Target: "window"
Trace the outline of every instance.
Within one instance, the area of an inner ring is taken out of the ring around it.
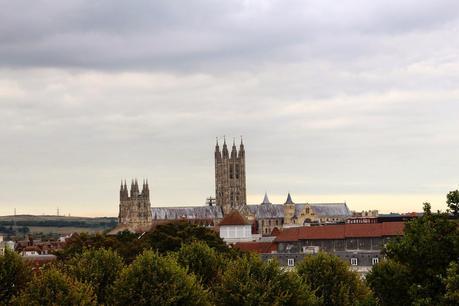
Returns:
[[[350,261],[352,266],[357,266],[358,264],[358,259],[356,258],[351,258]]]
[[[374,265],[378,263],[379,263],[379,258],[378,257],[374,257],[373,259],[372,257],[372,265]]]
[[[295,260],[293,258],[289,258],[288,260],[287,258],[287,264],[289,267],[293,267],[295,264]]]

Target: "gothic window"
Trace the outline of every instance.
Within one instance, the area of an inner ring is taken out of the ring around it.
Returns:
[[[233,179],[234,172],[234,168],[231,164],[230,169],[230,179]]]
[[[306,214],[309,214],[310,211],[309,208],[306,208]]]
[[[236,178],[239,179],[240,173],[240,168],[238,167],[236,167]]]

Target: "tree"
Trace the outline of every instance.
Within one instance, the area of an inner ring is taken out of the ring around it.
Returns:
[[[444,299],[444,304],[447,305],[459,305],[459,264],[456,262],[451,262],[448,268],[447,272],[447,276],[444,282],[446,289],[446,293]]]
[[[105,304],[110,292],[112,286],[124,267],[123,260],[117,253],[111,250],[99,249],[97,250],[86,250],[81,254],[74,257],[67,262],[66,270],[77,280],[91,285],[97,297],[98,304]]]
[[[403,237],[389,242],[386,246],[384,251],[387,258],[401,266],[409,277],[409,287],[407,295],[411,303],[421,305],[437,305],[441,303],[446,291],[444,280],[447,274],[447,270],[451,262],[456,261],[459,257],[459,231],[456,223],[448,219],[448,214],[438,212],[433,214],[428,203],[424,203],[424,215],[406,223]],[[393,292],[397,292],[400,275],[395,273],[391,279],[390,274],[370,274],[371,284],[386,282],[386,287],[374,285],[375,294],[383,301],[392,299],[391,287]]]
[[[179,266],[175,260],[170,256],[166,257],[162,257],[150,250],[151,251],[145,251],[129,266],[124,269],[119,278],[115,283],[114,287],[112,304],[117,305],[125,305],[134,304],[139,306],[144,305],[210,305],[209,301],[208,294],[202,287],[196,277],[192,274],[188,274],[185,268]]]
[[[26,264],[20,255],[6,248],[4,256],[0,256],[0,301],[3,303],[8,304],[13,295],[17,294],[21,289],[25,288],[31,277],[31,273],[32,271],[30,266]]]
[[[409,289],[411,285],[411,276],[407,268],[403,265],[392,260],[384,260],[373,267],[366,277],[366,281],[375,294],[381,306],[402,305],[409,305],[413,302],[409,295]]]
[[[16,297],[12,301],[12,305],[27,306],[66,305],[90,306],[97,305],[95,296],[90,286],[79,282],[55,268],[50,268],[42,273],[35,275],[27,287]]]
[[[197,241],[190,244],[184,244],[176,254],[177,262],[182,266],[188,269],[188,271],[193,273],[200,279],[201,283],[207,286],[211,286],[224,269],[225,261],[222,255],[221,255],[211,248],[205,243],[201,241]]]
[[[456,191],[450,191],[447,195],[447,199],[446,204],[447,202],[448,207],[451,212],[455,217],[459,217],[459,190],[454,190]]]
[[[171,223],[157,226],[153,231],[146,234],[143,238],[144,248],[152,248],[162,253],[173,251],[177,251],[181,248],[182,244],[187,244],[196,241],[203,241],[210,247],[214,248],[218,252],[231,252],[224,241],[220,238],[216,232],[208,228],[201,226],[191,224],[187,222],[179,222],[177,223]]]
[[[358,274],[350,269],[349,265],[336,256],[321,252],[320,254],[307,256],[297,266],[297,272],[311,288],[324,305],[330,306],[335,305],[359,305],[367,303],[371,303],[371,292],[360,279]]]
[[[273,261],[263,262],[257,255],[248,255],[229,262],[222,276],[221,283],[215,286],[215,297],[217,305],[303,305],[317,305],[317,300],[310,289],[300,277],[295,273],[282,271],[277,261]]]
[[[55,254],[62,260],[67,260],[81,253],[85,250],[90,249],[96,250],[97,249],[111,249],[117,252],[123,258],[126,263],[132,262],[135,258],[144,249],[138,238],[139,234],[132,233],[125,231],[120,233],[115,236],[109,236],[97,233],[98,234],[90,234],[84,233],[73,235],[67,243],[63,250],[62,250]]]
[[[431,213],[430,204],[425,203],[423,216],[407,223],[404,232],[404,236],[399,240],[388,243],[385,252],[388,258],[392,259],[406,266],[413,278],[413,284],[411,290],[412,297],[431,299],[435,303],[444,292],[445,289],[442,283],[442,279],[446,274],[449,263],[458,259],[459,255],[459,231],[456,223],[450,221],[447,214],[439,212],[435,214]]]

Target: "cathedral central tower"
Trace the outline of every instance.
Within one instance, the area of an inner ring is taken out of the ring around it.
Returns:
[[[225,138],[221,152],[217,139],[215,150],[215,176],[216,202],[217,206],[222,207],[224,214],[228,213],[233,209],[240,208],[246,204],[246,187],[245,164],[245,152],[243,143],[241,138],[240,148],[238,153],[234,139],[230,155],[229,154]]]

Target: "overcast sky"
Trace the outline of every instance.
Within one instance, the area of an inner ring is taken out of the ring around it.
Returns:
[[[120,179],[149,178],[152,206],[203,205],[206,197],[214,194],[214,168],[213,153],[216,137],[231,139],[243,135],[246,149],[248,202],[260,203],[266,190],[272,202],[284,203],[288,191],[296,202],[346,202],[353,210],[376,209],[385,212],[420,211],[424,201],[430,201],[435,209],[445,209],[445,194],[459,186],[459,0],[369,1],[211,1],[19,1],[0,0],[0,214],[24,213],[55,214],[57,206],[63,214],[94,216],[117,216]]]

